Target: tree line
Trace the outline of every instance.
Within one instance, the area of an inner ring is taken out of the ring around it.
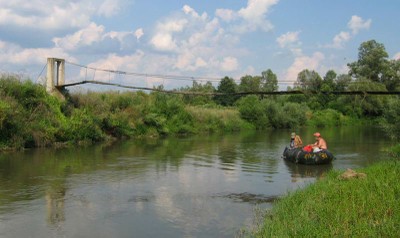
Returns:
[[[358,50],[358,60],[347,64],[349,70],[347,74],[337,74],[334,70],[330,70],[322,77],[314,70],[305,69],[299,72],[293,87],[288,86],[287,90],[295,90],[319,92],[326,94],[330,92],[355,91],[367,90],[372,91],[400,91],[400,60],[389,59],[383,43],[379,43],[374,40],[370,40],[361,44]],[[215,88],[210,81],[203,85],[194,81],[192,87],[180,88],[181,91],[230,94],[252,92],[275,92],[279,89],[277,76],[270,68],[259,75],[254,76],[246,75],[240,78],[239,84],[232,77],[224,77]],[[225,106],[232,106],[241,97],[237,95],[226,95],[220,96],[218,95],[212,98],[217,104]]]

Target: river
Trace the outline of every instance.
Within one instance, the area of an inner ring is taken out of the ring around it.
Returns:
[[[234,237],[240,229],[252,225],[256,209],[267,209],[271,207],[274,200],[291,191],[305,186],[331,169],[360,168],[386,157],[382,150],[386,144],[386,139],[379,130],[368,127],[344,127],[319,130],[327,141],[330,151],[338,158],[329,166],[303,166],[284,162],[281,157],[284,148],[289,142],[291,131],[284,130],[178,138],[119,141],[110,145],[100,145],[62,149],[37,149],[18,152],[4,152],[0,154],[0,237],[177,237]],[[313,129],[303,129],[298,131],[305,143],[313,142]]]

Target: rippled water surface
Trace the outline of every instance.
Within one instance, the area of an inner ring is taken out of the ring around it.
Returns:
[[[224,135],[140,141],[131,140],[108,145],[99,145],[86,148],[52,149],[42,149],[0,154],[0,237],[233,237],[242,228],[252,224],[255,208],[269,208],[274,200],[291,190],[302,187],[333,168],[341,169],[362,167],[384,158],[383,148],[385,141],[378,130],[370,128],[338,128],[321,130],[328,143],[329,148],[337,158],[330,166],[301,166],[282,161],[281,155],[290,138],[290,131],[274,131]],[[305,143],[312,143],[314,131],[305,129],[299,132]]]

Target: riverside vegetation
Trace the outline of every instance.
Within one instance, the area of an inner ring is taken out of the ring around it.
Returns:
[[[398,175],[400,171],[400,162],[397,158],[377,163],[367,168],[357,170],[367,174],[366,178],[343,180],[339,177],[341,171],[331,171],[323,178],[304,189],[296,191],[275,203],[273,208],[265,214],[264,218],[257,230],[245,234],[254,237],[400,237],[400,186],[398,182]]]
[[[383,45],[372,40],[360,44],[358,61],[348,64],[350,70],[348,74],[337,75],[332,69],[322,78],[317,72],[305,69],[299,73],[293,89],[305,91],[304,95],[278,96],[237,96],[236,92],[269,92],[278,90],[277,76],[269,69],[256,76],[243,76],[238,85],[232,78],[224,77],[216,89],[211,83],[201,84],[196,82],[190,87],[176,89],[176,91],[206,93],[202,95],[180,95],[138,92],[107,92],[67,93],[67,100],[63,101],[47,94],[44,87],[11,75],[3,75],[0,79],[0,149],[15,149],[102,141],[115,138],[181,135],[275,128],[289,128],[296,129],[302,126],[310,126],[317,127],[346,125],[368,121],[378,122],[392,139],[398,140],[400,133],[400,102],[398,96],[356,95],[348,95],[336,96],[328,93],[332,91],[394,91],[400,89],[400,60],[389,60]],[[206,95],[213,92],[226,93],[226,95],[211,96]]]

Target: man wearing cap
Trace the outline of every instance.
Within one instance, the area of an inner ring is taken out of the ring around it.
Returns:
[[[318,132],[317,132],[313,134],[315,137],[316,141],[313,145],[312,143],[313,151],[316,152],[323,150],[327,150],[327,145],[326,141],[322,138],[320,133]]]
[[[293,132],[292,134],[291,132],[291,138],[290,147],[291,149],[295,148],[302,147],[302,143],[303,143],[299,135],[295,135],[297,134]]]

